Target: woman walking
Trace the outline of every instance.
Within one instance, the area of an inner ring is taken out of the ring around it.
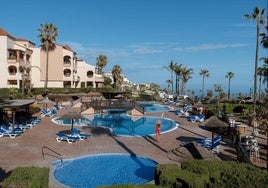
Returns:
[[[155,124],[156,138],[157,141],[160,141],[161,125],[161,121],[159,120],[157,120]]]

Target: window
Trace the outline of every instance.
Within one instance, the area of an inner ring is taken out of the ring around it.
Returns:
[[[71,75],[71,70],[69,69],[64,69],[63,73],[65,77],[70,77]]]
[[[90,78],[94,77],[93,76],[93,71],[88,71],[87,73],[87,77]]]
[[[16,75],[17,71],[17,70],[16,66],[9,66],[8,69],[9,74],[12,75]]]

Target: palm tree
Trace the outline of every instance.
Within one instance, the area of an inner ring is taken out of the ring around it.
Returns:
[[[265,21],[265,9],[260,9],[257,7],[256,6],[253,10],[253,13],[249,14],[245,14],[244,17],[250,20],[255,20],[257,24],[256,27],[256,44],[255,61],[254,78],[254,87],[253,104],[253,112],[254,110],[253,117],[253,121],[255,121],[256,117],[256,104],[257,86],[257,76],[258,62],[259,44],[260,29],[261,25],[263,25]]]
[[[96,59],[97,70],[97,74],[101,74],[103,69],[107,64],[108,61],[106,56],[104,55],[99,55]]]
[[[30,73],[32,67],[33,67],[37,68],[41,71],[39,67],[38,66],[28,65],[24,62],[20,62],[19,67],[19,72],[21,73],[22,85],[21,84],[22,92],[23,97],[25,93],[25,86],[26,88],[25,84],[26,80],[25,77],[25,73]]]
[[[38,37],[41,43],[41,49],[44,50],[45,50],[46,56],[46,68],[45,81],[44,88],[47,89],[48,81],[48,69],[49,55],[49,51],[54,50],[54,49],[56,46],[56,39],[58,35],[58,30],[56,26],[55,26],[51,23],[44,23],[46,24],[41,24],[41,26],[38,30],[39,34]]]
[[[176,89],[176,93],[179,93],[179,88],[180,90],[179,84],[181,76],[182,68],[183,65],[181,64],[179,65],[175,65],[173,70],[175,74],[176,78],[175,77],[176,81],[175,83],[176,87],[175,86]]]
[[[262,80],[263,75],[264,77],[265,71],[264,67],[258,67],[257,72],[258,77],[259,75],[259,85],[258,90],[259,100],[261,96],[261,92]]]
[[[175,65],[172,60],[169,65],[170,66],[163,66],[163,68],[167,69],[171,74],[171,82],[172,80],[171,85],[171,94],[173,94],[173,77],[174,67],[176,66],[176,62]]]
[[[209,71],[206,69],[200,69],[202,70],[198,73],[202,76],[202,100],[204,96],[204,81],[206,77],[209,77]]]
[[[228,72],[225,77],[228,78],[228,101],[230,98],[230,88],[231,78],[235,77],[234,76],[234,73],[232,72]]]
[[[264,63],[262,67],[263,75],[262,74],[263,78],[263,84],[267,83],[266,84],[266,89],[268,89],[268,58],[263,58],[265,57],[259,59],[262,60]]]
[[[112,72],[112,73],[115,85],[116,90],[120,89],[119,88],[120,80],[122,80],[122,75],[121,77],[122,71],[122,70],[120,66],[121,65],[115,65],[114,67],[113,65]]]
[[[191,75],[193,74],[193,69],[191,68],[187,69],[187,67],[182,67],[182,73],[181,71],[182,79],[181,77],[182,81],[181,90],[183,92],[181,92],[184,96],[185,92],[186,84],[191,77],[192,79]]]
[[[168,94],[169,92],[170,85],[172,85],[172,80],[168,79],[170,80],[166,80],[166,82],[168,86]]]

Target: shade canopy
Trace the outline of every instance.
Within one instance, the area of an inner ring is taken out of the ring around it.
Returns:
[[[65,115],[64,113],[61,117],[62,119],[66,119],[71,120],[71,131],[73,131],[73,120],[80,119],[84,118],[83,117],[81,114],[75,111],[69,110],[71,111],[68,111]]]
[[[46,108],[47,110],[47,104],[55,103],[52,101],[47,97],[46,97],[37,103],[42,104],[43,104],[43,108]]]
[[[61,117],[61,118],[66,119],[82,119],[83,117],[81,114],[75,111],[67,111],[67,113],[63,114]]]
[[[210,117],[209,119],[204,122],[204,126],[205,125],[209,128],[224,128],[229,126],[228,124],[222,121],[215,116]]]
[[[222,121],[215,116],[210,117],[208,120],[207,119],[204,123],[204,125],[208,127],[211,131],[212,133],[212,141],[213,143],[214,133],[214,131],[215,133],[217,129],[218,130],[222,128],[224,128],[224,129],[228,127],[229,125],[226,123]]]

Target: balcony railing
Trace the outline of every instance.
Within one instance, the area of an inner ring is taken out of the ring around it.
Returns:
[[[71,62],[63,62],[63,66],[66,67],[70,67],[71,66]]]

